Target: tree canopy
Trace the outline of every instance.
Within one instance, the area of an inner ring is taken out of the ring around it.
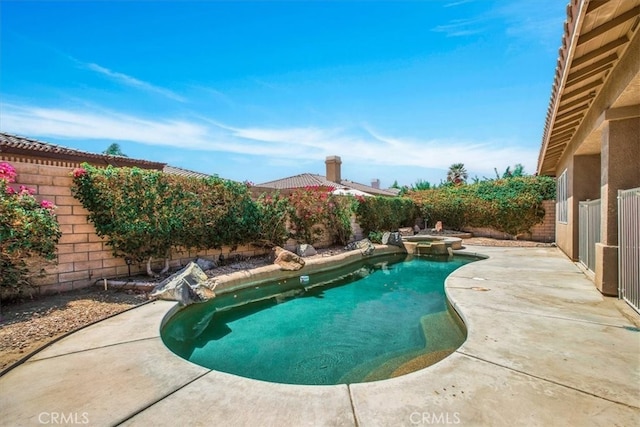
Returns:
[[[127,155],[123,153],[118,143],[112,143],[107,149],[103,151],[103,154],[115,156],[129,157]]]

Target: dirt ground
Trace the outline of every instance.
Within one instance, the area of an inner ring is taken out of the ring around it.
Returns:
[[[0,305],[0,372],[32,352],[64,334],[138,305],[148,300],[147,294],[138,292],[109,289],[105,290],[99,287],[92,287],[60,294],[43,296],[22,302]],[[488,238],[472,238],[464,240],[463,245],[523,247],[551,246],[549,244],[525,241],[499,240]],[[268,257],[261,257],[223,266],[207,273],[211,276],[229,273],[235,271],[254,268],[269,263]],[[342,250],[342,248],[331,248],[319,251],[318,256],[327,256]]]

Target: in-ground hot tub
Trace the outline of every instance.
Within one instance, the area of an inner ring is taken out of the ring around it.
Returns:
[[[462,239],[457,237],[438,236],[428,235],[420,235],[408,236],[403,236],[402,238],[405,248],[409,254],[447,255],[452,255],[452,250],[462,249]]]

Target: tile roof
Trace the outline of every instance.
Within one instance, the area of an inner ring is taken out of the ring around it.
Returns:
[[[617,65],[636,51],[630,47],[638,35],[638,30],[640,19],[640,0],[569,0],[561,45],[559,52],[538,162],[537,170],[539,174],[555,175],[555,169],[566,150],[593,109],[597,98],[611,79]],[[629,92],[638,91],[632,86],[628,87]],[[606,108],[617,107],[608,104]],[[636,86],[640,78],[636,76]]]
[[[396,196],[397,194],[393,192],[381,189],[377,189],[366,185],[347,180],[343,180],[339,183],[327,180],[325,176],[314,174],[305,173],[268,182],[257,184],[258,187],[280,189],[278,190],[289,189],[302,188],[310,186],[322,186],[329,187],[353,189],[373,195]]]
[[[128,166],[135,166],[147,169],[156,169],[161,170],[166,165],[162,163],[120,156],[116,156],[93,153],[81,150],[66,147],[16,135],[0,132],[0,153],[5,153],[48,158],[48,159],[69,161],[76,162],[86,162],[99,165]]]
[[[202,178],[208,178],[212,176],[212,175],[207,174],[190,170],[177,167],[169,165],[165,165],[162,172],[169,174],[183,176],[187,177]]]
[[[276,180],[259,184],[257,186],[269,188],[282,189],[288,189],[301,188],[309,186],[315,186],[338,187],[339,185],[334,182],[327,180],[324,176],[308,173],[301,174]]]
[[[345,186],[361,191],[374,195],[391,196],[397,196],[399,192],[396,192],[384,189],[380,189],[369,186],[348,180],[342,180],[341,183]]]

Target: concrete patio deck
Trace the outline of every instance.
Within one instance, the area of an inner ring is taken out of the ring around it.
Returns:
[[[640,317],[620,300],[603,297],[575,264],[554,248],[513,248],[467,247],[466,253],[477,252],[490,258],[463,266],[447,278],[446,289],[451,302],[465,320],[469,336],[463,345],[449,357],[426,369],[396,378],[378,382],[331,386],[300,386],[266,383],[217,372],[192,364],[174,355],[163,344],[159,335],[160,321],[173,304],[158,300],[85,328],[44,349],[0,378],[0,426],[56,424],[112,425],[335,426],[489,425],[493,426],[536,425],[627,426],[639,424],[640,415]]]

